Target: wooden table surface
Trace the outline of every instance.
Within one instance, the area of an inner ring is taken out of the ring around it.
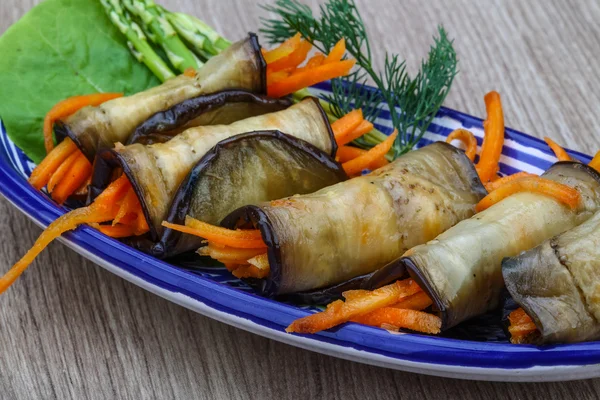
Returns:
[[[431,399],[460,398],[561,399],[575,396],[581,400],[600,397],[600,380],[539,384],[517,384],[474,382],[436,378],[373,367],[329,357],[275,342],[203,317],[149,293],[109,273],[56,242],[40,255],[29,271],[0,300],[0,397],[4,399],[207,398],[257,398]],[[513,0],[499,1],[457,0],[361,0],[357,1],[368,26],[378,61],[386,49],[406,57],[413,69],[426,53],[437,25],[442,22],[454,39],[460,59],[460,72],[445,105],[480,116],[484,115],[483,95],[492,88],[502,94],[507,125],[540,137],[547,135],[589,154],[599,149],[600,59],[600,6],[597,0]],[[200,16],[231,39],[257,28],[264,11],[248,0],[161,0],[165,6]],[[25,253],[41,231],[6,201],[0,198],[0,261],[4,271]],[[35,0],[0,0],[0,34],[39,1]]]

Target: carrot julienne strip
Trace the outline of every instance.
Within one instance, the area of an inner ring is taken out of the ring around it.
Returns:
[[[317,53],[311,57],[303,67],[296,68],[291,74],[295,74],[307,71],[319,66],[323,64],[326,58],[327,57],[323,54],[321,53]]]
[[[472,132],[465,129],[456,129],[450,133],[446,140],[447,143],[450,143],[454,140],[459,140],[466,146],[465,153],[469,159],[473,162],[475,159],[477,148],[477,142],[475,137]]]
[[[359,125],[354,128],[354,129],[335,136],[336,142],[338,146],[342,146],[347,144],[369,132],[373,129],[374,125],[370,122],[365,120],[362,120]]]
[[[65,176],[69,171],[77,159],[82,153],[79,151],[74,151],[56,170],[52,175],[48,181],[47,186],[48,192],[52,192],[56,186]]]
[[[67,173],[52,191],[51,196],[58,204],[63,204],[69,196],[79,189],[80,186],[91,176],[92,170],[92,165],[84,154],[80,153]]]
[[[196,71],[194,68],[190,67],[187,67],[183,74],[184,75],[191,78],[195,78],[196,76]]]
[[[108,221],[112,219],[118,211],[118,202],[125,194],[128,188],[129,182],[126,178],[124,179],[120,179],[112,183],[90,206],[73,210],[63,215],[50,224],[42,233],[31,248],[0,280],[0,293],[4,292],[25,270],[43,249],[52,241],[67,231],[74,229],[82,224],[97,223]]]
[[[420,311],[432,305],[432,301],[430,297],[423,291],[414,294],[403,299],[390,307],[398,308],[403,309],[407,309]]]
[[[397,281],[393,283],[368,292],[361,296],[357,296],[344,302],[339,300],[330,304],[326,310],[321,312],[304,317],[296,320],[286,328],[286,332],[309,333],[315,333],[338,325],[381,308],[390,306],[398,302],[399,299],[416,293],[422,289],[411,279],[407,279],[402,281]]]
[[[559,161],[571,161],[571,157],[568,154],[563,148],[550,138],[548,137],[544,137],[544,140],[552,150]]]
[[[504,130],[505,130],[503,113],[500,95],[493,91],[485,95],[485,101],[487,113],[487,118],[484,122],[484,131],[485,133],[479,161],[476,168],[481,180],[484,184],[495,179],[499,170],[499,162],[504,142]]]
[[[47,153],[50,153],[54,147],[52,132],[53,126],[55,121],[68,116],[86,106],[96,106],[115,98],[123,96],[123,93],[96,93],[87,95],[74,96],[59,102],[45,115],[43,131],[44,133],[44,142]]]
[[[588,165],[592,168],[599,172],[600,172],[600,151],[598,151],[594,157],[590,162]]]
[[[480,212],[488,208],[506,198],[518,192],[533,192],[549,196],[573,209],[574,209],[580,204],[580,193],[575,189],[569,186],[550,180],[539,177],[525,177],[508,182],[498,188],[490,193],[479,202],[476,206],[476,212]]]
[[[491,192],[503,185],[514,180],[526,177],[537,177],[538,175],[522,171],[511,175],[505,176],[494,181],[489,182],[484,185],[487,191]]]
[[[267,65],[272,63],[277,60],[287,56],[297,49],[300,44],[301,39],[301,35],[298,31],[293,37],[288,39],[276,48],[263,52],[263,57]]]
[[[62,142],[47,155],[44,159],[32,172],[29,181],[35,188],[39,190],[47,184],[53,175],[63,162],[69,158],[73,153],[78,151],[76,144],[69,138],[65,138]]]
[[[349,176],[352,176],[360,174],[362,170],[367,168],[376,160],[385,156],[392,147],[398,133],[396,129],[387,139],[369,150],[368,152],[356,158],[342,164],[344,169]]]
[[[435,334],[439,333],[441,329],[441,319],[437,316],[420,311],[409,309],[403,309],[391,307],[384,307],[373,311],[368,314],[354,318],[350,321],[372,326],[391,325],[401,328],[405,328],[424,333]]]
[[[233,270],[232,273],[234,276],[240,279],[245,278],[253,278],[262,279],[269,275],[269,270],[262,270],[258,268],[254,265],[241,265]]]
[[[355,60],[345,60],[328,64],[324,64],[309,70],[294,74],[283,80],[269,85],[267,89],[268,95],[274,97],[282,97],[296,91],[323,81],[347,75],[356,62]]]
[[[244,264],[250,259],[264,253],[266,249],[262,248],[237,248],[228,246],[220,247],[214,245],[216,244],[209,242],[208,246],[203,247],[198,250],[198,254],[210,257],[224,263],[231,263]]]
[[[272,62],[267,64],[267,74],[273,73],[281,70],[291,68],[295,68],[303,62],[312,48],[312,45],[307,40],[302,40],[294,51],[288,55]]]
[[[537,327],[534,322],[531,318],[522,308],[518,308],[510,313],[508,318],[510,323],[508,330],[511,335],[511,343],[518,344],[526,342],[526,338],[531,334],[537,331]]]
[[[104,234],[113,238],[120,238],[129,237],[135,235],[135,227],[131,225],[118,224],[116,225],[101,225],[97,224],[92,226],[97,229]]]
[[[341,61],[344,54],[346,50],[345,39],[341,38],[332,49],[323,62],[325,64]]]
[[[338,145],[342,145],[348,143],[349,141],[345,143],[340,143],[341,138],[348,135],[353,131],[364,121],[363,115],[361,109],[355,109],[346,114],[339,119],[331,123],[331,127],[334,134],[335,139]]]
[[[185,233],[201,237],[211,242],[227,246],[239,248],[265,248],[267,247],[263,240],[259,230],[254,229],[250,230],[232,230],[208,224],[190,217],[186,215],[185,225],[173,224],[163,220],[162,226]]]

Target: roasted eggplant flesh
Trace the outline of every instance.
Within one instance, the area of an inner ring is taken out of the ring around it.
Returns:
[[[188,99],[205,94],[214,93],[228,89],[238,89],[260,94],[266,94],[265,77],[266,65],[260,51],[256,36],[251,34],[244,40],[237,42],[217,56],[209,60],[197,73],[194,78],[183,75],[173,78],[154,88],[126,97],[114,99],[95,107],[85,107],[64,120],[56,123],[55,130],[58,138],[70,137],[91,161],[99,149],[110,148],[117,142],[126,143],[136,127],[156,113],[170,108]]]
[[[250,221],[261,230],[268,247],[271,275],[257,286],[264,295],[277,295],[308,291],[335,285],[379,268],[403,254],[408,248],[431,239],[441,232],[474,213],[474,206],[486,193],[479,180],[472,164],[462,152],[444,143],[436,143],[404,155],[392,163],[367,175],[334,185],[308,195],[294,196],[237,210],[225,219],[223,225],[230,227]]]
[[[149,218],[150,234],[153,241],[157,241],[163,231],[161,224],[166,218],[172,201],[180,184],[202,157],[221,141],[240,134],[255,131],[276,130],[310,143],[327,154],[331,155],[335,154],[336,146],[330,125],[317,99],[309,98],[282,111],[249,118],[226,125],[201,126],[189,129],[165,143],[159,143],[145,146],[139,143],[100,152],[96,162],[98,171],[93,177],[92,184],[95,193],[103,189],[110,181],[112,169],[122,167],[137,191],[140,201]]]
[[[580,164],[567,162],[554,164],[543,176],[549,179],[577,188],[582,196],[582,206],[575,211],[544,195],[526,192],[514,194],[486,210],[458,224],[428,243],[412,248],[401,258],[374,274],[366,286],[373,288],[410,275],[427,291],[434,301],[435,309],[442,318],[444,330],[463,321],[497,307],[504,284],[501,265],[503,258],[514,256],[541,243],[545,240],[589,219],[598,207],[600,199],[600,182],[598,174],[590,168]]]
[[[215,125],[230,124],[236,121],[285,109],[293,103],[288,99],[277,99],[240,90],[228,90],[212,94],[200,96],[185,100],[167,110],[156,113],[137,127],[129,139],[128,144],[134,143],[149,144],[166,142],[176,135],[190,128],[205,125]]]
[[[264,131],[238,135],[219,143],[201,159],[181,185],[171,207],[167,221],[183,224],[187,215],[202,221],[215,225],[219,225],[223,218],[236,209],[247,204],[255,204],[296,194],[310,193],[345,180],[347,177],[341,166],[327,154],[308,143],[277,131]],[[138,246],[156,256],[163,257],[172,256],[190,250],[194,250],[201,246],[201,239],[167,229],[164,232],[160,242],[155,244],[147,243]],[[148,251],[146,246],[151,246]]]
[[[594,216],[584,223],[543,243],[539,246],[516,257],[504,260],[502,270],[506,285],[512,297],[527,313],[534,321],[540,333],[530,339],[536,343],[577,342],[600,339],[600,211]]]

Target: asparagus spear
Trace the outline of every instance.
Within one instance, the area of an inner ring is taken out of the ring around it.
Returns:
[[[113,23],[122,33],[127,39],[129,48],[138,61],[143,62],[162,82],[175,76],[168,65],[159,57],[148,43],[146,38],[138,25],[132,21],[129,15],[121,6],[118,0],[100,0],[101,4],[103,5],[108,16]]]
[[[143,25],[144,29],[151,33],[150,39],[154,41],[164,49],[171,64],[177,69],[182,72],[189,68],[198,69],[203,63],[189,50],[181,40],[169,22],[160,8],[155,4],[153,0],[122,0],[123,4],[128,11],[139,19]]]
[[[193,48],[196,53],[207,59],[218,54],[231,45],[231,42],[222,37],[208,25],[199,19],[195,17],[182,13],[175,13],[162,9],[167,18],[179,35],[185,39]]]

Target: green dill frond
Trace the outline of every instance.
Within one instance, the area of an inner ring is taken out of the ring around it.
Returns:
[[[330,0],[320,7],[320,18],[316,19],[310,8],[295,0],[277,0],[274,5],[263,6],[264,9],[277,15],[277,18],[262,18],[264,27],[260,30],[272,44],[280,43],[298,32],[319,50],[327,54],[339,40],[345,38],[347,53],[357,61],[358,68],[347,77],[332,80],[332,93],[324,97],[330,103],[334,116],[340,117],[355,108],[361,108],[366,119],[374,122],[384,107],[388,108],[393,126],[400,132],[393,148],[394,158],[412,149],[420,139],[431,123],[447,95],[456,74],[458,61],[452,41],[448,39],[446,31],[440,26],[426,60],[422,61],[419,72],[412,79],[407,72],[405,61],[395,54],[386,54],[383,72],[376,71],[373,66],[371,48],[364,23],[353,0]],[[368,134],[354,142],[361,147],[371,147],[381,139],[371,140]],[[373,81],[379,91],[372,91],[364,85]]]

